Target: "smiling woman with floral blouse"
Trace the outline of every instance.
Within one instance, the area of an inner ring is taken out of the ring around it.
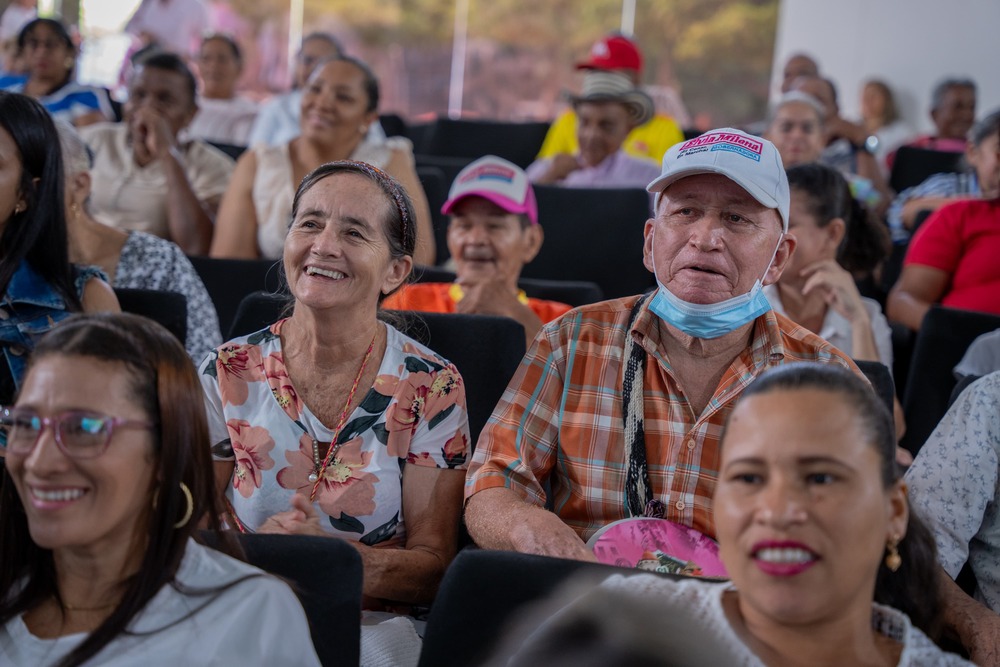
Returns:
[[[222,345],[202,363],[200,373],[205,391],[218,477],[225,482],[231,525],[244,531],[332,536],[350,540],[363,556],[365,609],[428,603],[455,552],[469,437],[464,382],[453,365],[377,318],[380,302],[405,282],[411,270],[416,234],[412,204],[402,187],[383,172],[362,162],[335,162],[321,166],[305,178],[297,191],[283,253],[284,271],[294,302],[293,315],[259,332]]]

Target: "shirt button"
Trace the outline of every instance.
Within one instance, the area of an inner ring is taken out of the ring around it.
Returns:
[[[26,349],[22,346],[18,345],[10,346],[10,353],[15,356],[21,356],[26,353]]]
[[[694,439],[689,439],[687,443],[687,446],[689,450],[694,450],[696,447],[696,443]]]
[[[684,502],[682,501],[677,501],[675,505],[676,509],[679,510],[683,511],[684,510],[686,506]]]

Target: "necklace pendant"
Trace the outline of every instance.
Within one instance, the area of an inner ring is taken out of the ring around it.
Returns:
[[[308,476],[308,481],[314,484],[317,480],[318,482],[319,477],[318,473],[314,471],[315,472],[311,472]]]

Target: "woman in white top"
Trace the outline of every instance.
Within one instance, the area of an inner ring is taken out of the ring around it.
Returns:
[[[203,39],[199,52],[197,62],[202,87],[198,102],[198,111],[189,125],[183,132],[186,138],[245,147],[259,108],[255,102],[236,94],[236,84],[242,72],[243,62],[240,48],[233,38],[222,34],[212,34]]]
[[[317,66],[310,76],[301,101],[301,135],[279,146],[255,146],[241,156],[221,204],[210,254],[216,257],[243,258],[280,258],[282,254],[296,187],[308,173],[325,163],[348,159],[373,165],[386,172],[402,185],[412,200],[416,212],[417,244],[413,257],[416,264],[434,264],[434,246],[430,209],[416,173],[411,142],[401,137],[373,141],[368,135],[369,126],[376,122],[379,97],[378,81],[368,66],[355,58],[336,56]]]
[[[0,665],[80,665],[271,664],[318,665],[303,610],[288,586],[252,567],[194,542],[193,538],[203,518],[212,529],[219,528],[211,473],[207,426],[195,370],[180,343],[161,326],[137,315],[79,315],[64,321],[38,343],[15,406],[0,409],[0,441],[5,461],[0,501]]]
[[[669,664],[722,664],[752,667],[796,665],[885,665],[932,667],[972,664],[940,649],[928,638],[938,636],[941,608],[932,535],[910,510],[906,489],[894,460],[895,444],[890,413],[862,379],[840,366],[801,363],[779,366],[764,373],[744,391],[723,432],[719,477],[714,496],[714,515],[721,556],[732,583],[681,582],[655,575],[613,576],[604,585],[640,603],[649,619],[649,604],[658,604],[664,645],[671,642],[669,627],[679,627],[678,614],[698,639],[684,654],[669,655]],[[519,652],[539,658],[533,646],[544,633],[536,630],[535,637],[522,645]],[[725,662],[699,661],[701,655],[729,654]],[[610,617],[629,612],[627,605],[605,608]],[[586,636],[563,630],[563,637],[601,636],[592,628]],[[548,664],[514,658],[507,665]]]

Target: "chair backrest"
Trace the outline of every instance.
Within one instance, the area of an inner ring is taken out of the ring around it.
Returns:
[[[890,414],[893,414],[895,393],[895,389],[893,379],[888,367],[879,362],[853,359],[854,362],[870,382],[873,389],[888,409]]]
[[[232,339],[250,334],[265,328],[280,319],[291,302],[290,296],[263,291],[258,291],[246,295],[239,303],[228,334],[228,339]]]
[[[649,194],[641,189],[587,189],[552,186],[535,186],[540,220],[545,232],[545,241],[537,257],[522,270],[524,278],[594,282],[602,289],[605,298],[615,298],[642,293],[655,284],[653,276],[643,265],[643,228],[650,215]]]
[[[474,448],[480,432],[488,419],[525,353],[525,337],[523,327],[514,320],[503,317],[457,314],[447,314],[389,311],[399,314],[393,324],[404,333],[423,343],[440,355],[453,363],[462,375],[465,385],[471,437],[470,448]],[[245,297],[234,320],[231,337],[246,335],[263,328],[278,319],[287,304],[287,299],[263,292],[258,292]]]
[[[958,363],[973,340],[980,335],[1000,328],[1000,316],[976,312],[951,309],[934,305],[926,315],[918,331],[905,391],[902,402],[906,421],[906,431],[901,444],[915,454],[947,411],[951,394],[956,382],[953,369]]]
[[[441,167],[430,165],[418,165],[415,170],[430,207],[435,247],[435,256],[437,263],[442,263],[451,256],[447,245],[447,234],[449,222],[449,217],[440,211],[447,199],[450,183]]]
[[[236,161],[246,150],[248,146],[230,144],[211,141],[209,142],[205,142],[218,149]]]
[[[282,290],[281,267],[281,260],[268,260],[224,259],[191,256],[189,259],[202,280],[215,307],[219,320],[220,329],[227,338],[231,336],[231,327],[238,308],[243,298],[250,293],[262,290],[278,294]]]
[[[409,138],[408,126],[404,119],[398,114],[393,113],[379,114],[379,122],[382,127],[384,132],[387,137],[398,136]]]
[[[566,560],[505,551],[493,551],[468,548],[459,553],[446,571],[430,614],[418,667],[460,667],[483,664],[496,648],[499,641],[525,605],[544,599],[575,574],[590,573],[597,579],[613,574],[636,574],[637,570],[625,570],[600,564]]]
[[[541,147],[549,127],[548,122],[507,122],[483,120],[468,120],[439,118],[431,125],[422,150],[433,155],[475,159],[490,154],[504,158],[524,168],[534,161]]]
[[[981,375],[964,375],[957,382],[949,398],[948,407],[950,408],[958,398],[969,386],[982,377]]]
[[[406,312],[400,311],[403,332],[426,345],[435,352],[453,363],[462,375],[465,386],[471,438],[470,450],[474,448],[480,434],[526,352],[524,328],[513,319],[497,316]]]
[[[309,622],[314,647],[323,667],[346,665],[358,665],[360,657],[360,626],[363,573],[363,567],[359,552],[344,540],[329,537],[294,535],[245,534],[237,536],[249,563],[284,580],[291,585],[301,602]],[[210,547],[215,543],[214,536],[206,531],[203,535]]]
[[[596,283],[584,281],[566,281],[519,278],[518,285],[529,297],[560,302],[574,307],[597,302],[605,299],[602,290]],[[422,283],[431,282],[446,283],[453,282],[456,276],[454,272],[436,267],[419,266],[414,268],[413,277],[413,282]]]
[[[187,298],[182,294],[175,292],[130,288],[115,288],[114,290],[122,311],[144,316],[157,322],[169,330],[182,344],[186,344],[187,326]]]
[[[890,175],[890,185],[897,193],[907,188],[918,185],[931,176],[938,173],[957,172],[961,170],[961,163],[962,153],[957,153],[933,150],[908,146],[901,146],[896,153]]]

